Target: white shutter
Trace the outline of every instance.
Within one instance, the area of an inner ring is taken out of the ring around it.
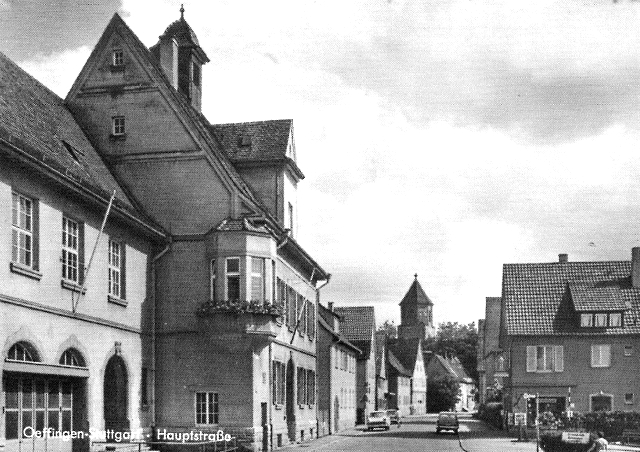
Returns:
[[[596,367],[598,364],[598,354],[599,356],[598,350],[598,346],[596,345],[592,345],[591,348],[591,365],[592,367]]]
[[[556,346],[554,347],[555,355],[555,364],[554,368],[555,372],[563,372],[564,368],[563,355],[563,346]]]
[[[536,346],[527,346],[526,351],[527,356],[526,369],[527,372],[534,372],[536,371],[537,363],[537,358],[536,354],[537,348]]]

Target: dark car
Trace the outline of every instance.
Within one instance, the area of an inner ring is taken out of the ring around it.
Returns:
[[[397,424],[399,428],[400,426],[400,413],[398,410],[394,409],[387,409],[387,414],[389,418],[391,424]]]
[[[439,413],[436,425],[436,433],[439,433],[444,430],[450,430],[457,434],[459,427],[459,422],[457,414],[454,412],[442,412]]]

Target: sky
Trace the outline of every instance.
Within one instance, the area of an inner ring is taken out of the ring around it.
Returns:
[[[293,118],[299,166],[307,177],[299,184],[298,240],[332,277],[320,296],[339,305],[374,305],[378,324],[388,319],[399,323],[399,304],[417,272],[421,285],[433,302],[435,322],[455,321],[467,323],[484,317],[485,297],[501,294],[502,264],[518,262],[553,262],[561,252],[574,261],[630,259],[631,248],[640,244],[640,2],[627,0],[501,1],[455,0],[284,0],[256,1],[240,0],[190,1],[185,2],[185,16],[212,62],[203,67],[203,112],[212,123]],[[118,12],[146,46],[152,46],[170,23],[179,18],[179,0],[32,1],[0,0],[0,50],[63,98],[113,14]]]

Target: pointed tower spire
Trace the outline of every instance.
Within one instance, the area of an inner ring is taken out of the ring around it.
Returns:
[[[422,288],[418,280],[418,274],[415,272],[412,284],[400,303],[401,311],[401,323],[399,327],[399,336],[406,338],[416,337],[425,338],[435,335],[435,329],[433,323],[433,303],[426,294]]]

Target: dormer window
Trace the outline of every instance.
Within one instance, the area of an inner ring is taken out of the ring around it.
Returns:
[[[592,327],[593,325],[593,314],[589,313],[587,314],[581,314],[581,327]]]
[[[607,314],[605,313],[599,313],[595,314],[595,326],[598,327],[606,327],[607,325]]]
[[[622,314],[620,313],[610,313],[609,316],[609,326],[612,327],[618,327],[622,326]]]

